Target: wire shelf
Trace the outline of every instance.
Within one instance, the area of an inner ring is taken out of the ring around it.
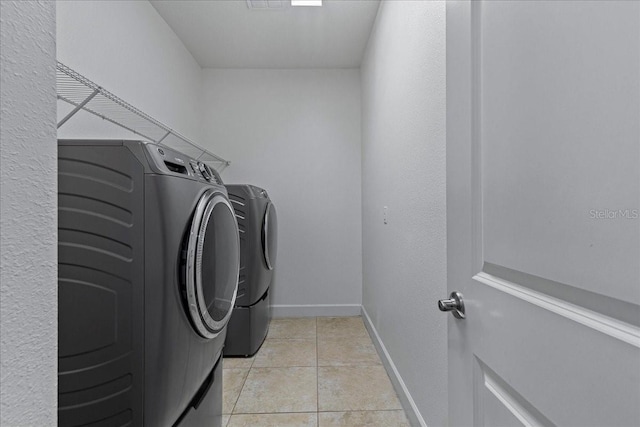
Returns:
[[[60,62],[57,62],[57,98],[73,106],[72,110],[58,122],[58,129],[81,110],[88,112],[106,121],[123,128],[149,141],[160,144],[188,155],[213,167],[220,173],[230,162],[210,152],[174,130],[146,114]]]

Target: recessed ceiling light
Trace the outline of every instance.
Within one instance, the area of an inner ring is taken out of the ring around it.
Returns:
[[[291,5],[294,6],[322,6],[322,0],[291,0]]]

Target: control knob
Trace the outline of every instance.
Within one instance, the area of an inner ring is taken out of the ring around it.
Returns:
[[[207,181],[210,181],[212,176],[211,172],[209,168],[206,164],[202,163],[199,163],[199,168],[202,175]]]

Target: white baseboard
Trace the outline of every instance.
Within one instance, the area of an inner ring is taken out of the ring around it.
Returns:
[[[345,316],[359,316],[361,313],[361,304],[318,304],[316,305],[272,305],[272,314],[273,318],[298,317],[322,317]]]
[[[362,307],[362,318],[369,333],[376,349],[389,376],[411,426],[428,427],[419,411],[400,374],[397,369],[363,305]]]

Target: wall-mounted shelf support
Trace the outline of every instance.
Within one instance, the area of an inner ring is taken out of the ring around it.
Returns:
[[[94,92],[90,95],[83,101],[79,104],[68,114],[57,124],[57,128],[59,128],[65,123],[74,115],[80,110],[92,99],[98,94],[98,90],[94,90]]]
[[[167,126],[131,105],[60,62],[57,62],[57,98],[73,106],[73,110],[58,122],[58,129],[62,126],[81,110],[88,112],[109,122],[119,126],[147,140],[182,152],[213,167],[220,173],[230,162],[214,154]]]

